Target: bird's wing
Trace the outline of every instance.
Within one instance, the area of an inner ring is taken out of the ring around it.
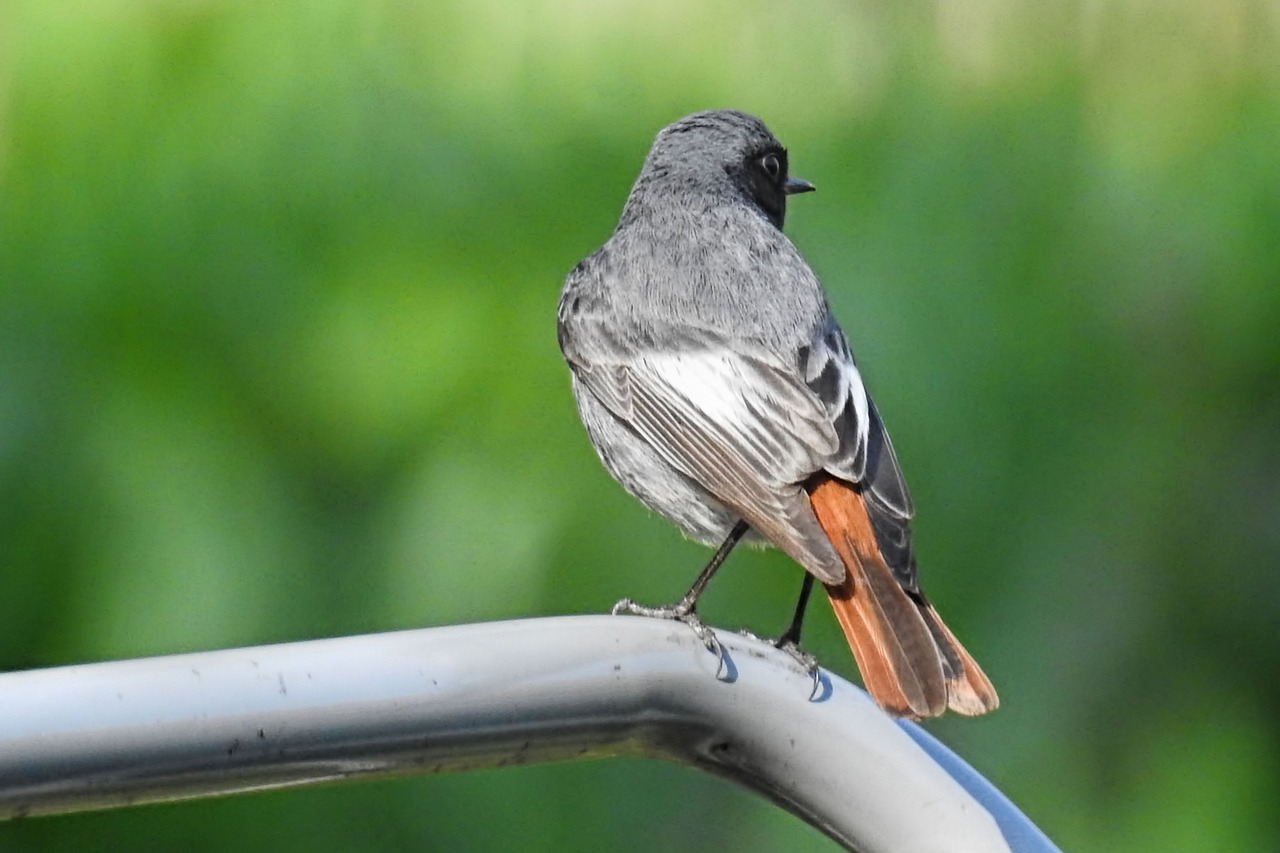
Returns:
[[[579,381],[613,413],[653,447],[673,467],[696,482],[826,583],[837,583],[844,578],[845,568],[816,521],[802,484],[840,449],[840,440],[826,406],[793,369],[775,363],[765,355],[747,356],[725,346],[673,348],[671,352],[650,351],[588,364],[570,360]]]
[[[808,347],[801,349],[799,367],[808,388],[822,401],[839,442],[838,449],[820,466],[832,475],[860,486],[876,538],[886,562],[905,589],[917,593],[919,586],[909,527],[914,508],[891,442],[873,401],[866,390],[844,334],[832,320]]]

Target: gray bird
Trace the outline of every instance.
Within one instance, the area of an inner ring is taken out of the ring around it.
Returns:
[[[909,525],[914,510],[891,443],[817,278],[782,230],[788,195],[813,190],[812,184],[789,176],[787,152],[759,118],[737,111],[717,110],[690,115],[659,131],[610,239],[569,273],[558,305],[558,335],[582,421],[605,468],[628,492],[699,542],[720,547],[683,600],[665,608],[646,608],[623,601],[623,609],[697,622],[693,608],[707,580],[739,540],[761,538],[783,550],[807,570],[795,619],[780,643],[795,645],[813,577],[823,583],[872,698],[892,714],[919,718],[937,715],[948,707],[963,714],[981,714],[999,705],[991,683],[937,615],[920,589]]]

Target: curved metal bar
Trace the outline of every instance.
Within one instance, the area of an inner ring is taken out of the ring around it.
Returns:
[[[938,743],[887,717],[858,688],[824,672],[816,684],[792,659],[762,641],[720,631],[718,656],[682,624],[636,617],[578,616],[476,624],[0,674],[0,818],[55,813],[228,793],[380,774],[406,774],[624,754],[665,758],[709,770],[757,791],[850,848],[865,851],[1054,851],[1053,845],[1003,796],[982,796],[981,777]]]

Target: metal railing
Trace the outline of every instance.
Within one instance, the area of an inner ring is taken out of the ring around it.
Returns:
[[[0,674],[0,818],[87,810],[376,775],[428,772],[627,754],[675,760],[732,779],[793,812],[846,847],[866,853],[924,851],[1039,853],[1058,849],[1005,797],[920,727],[886,717],[858,688],[824,671],[816,683],[792,658],[755,639],[720,631],[721,653],[710,653],[683,624],[634,617],[582,616],[485,623]]]

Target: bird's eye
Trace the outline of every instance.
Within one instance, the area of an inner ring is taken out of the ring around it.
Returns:
[[[760,161],[761,166],[766,173],[771,179],[776,180],[780,177],[782,169],[781,163],[779,157],[774,153],[770,153],[762,157]]]

